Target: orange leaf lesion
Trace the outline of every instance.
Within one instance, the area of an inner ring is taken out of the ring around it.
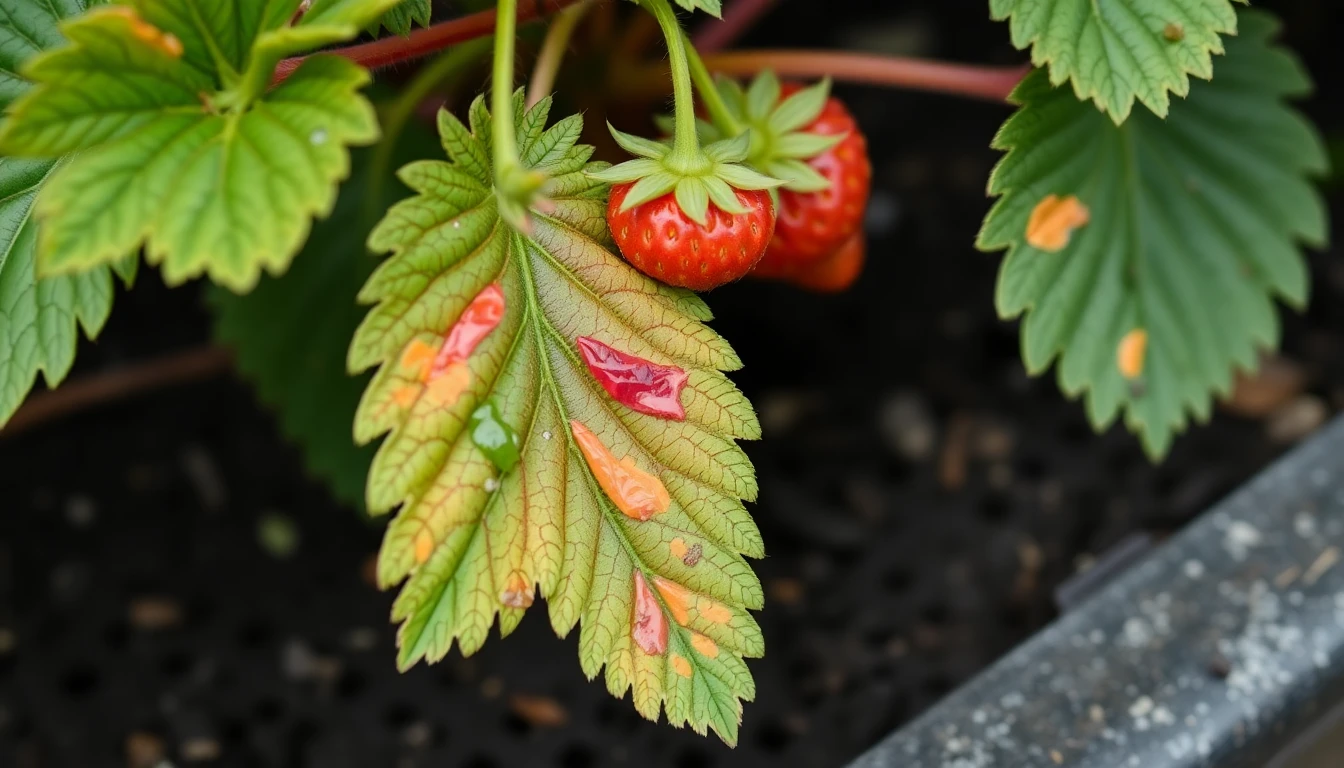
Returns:
[[[1090,219],[1090,211],[1076,196],[1070,195],[1063,197],[1053,194],[1048,194],[1033,209],[1028,221],[1026,232],[1026,240],[1032,247],[1049,252],[1057,252],[1067,247],[1075,230],[1086,225]]]
[[[1137,328],[1130,331],[1122,338],[1117,347],[1117,367],[1124,378],[1131,380],[1135,379],[1142,375],[1145,362],[1148,337],[1147,332],[1141,328]]]
[[[627,456],[618,460],[602,441],[581,422],[572,419],[571,431],[587,463],[604,492],[620,511],[628,517],[642,521],[646,521],[666,511],[670,505],[670,495],[660,480],[637,466],[632,458]]]

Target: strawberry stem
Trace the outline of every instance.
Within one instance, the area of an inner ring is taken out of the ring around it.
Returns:
[[[797,50],[756,50],[705,55],[704,62],[709,70],[732,76],[750,76],[768,68],[781,76],[805,78],[831,77],[836,80],[924,90],[1003,102],[1031,68],[1025,66],[987,67],[869,54]]]
[[[517,0],[498,0],[495,33],[495,45],[491,85],[492,137],[496,183],[497,187],[504,187],[507,179],[520,165],[516,144],[512,99],[514,76],[513,70],[517,16]]]
[[[672,150],[666,158],[666,164],[672,170],[690,174],[698,173],[709,162],[701,150],[696,130],[693,90],[684,34],[674,11],[666,0],[641,0],[642,4],[652,13],[662,29],[667,46],[674,95],[675,127]]]
[[[686,46],[693,80],[712,122],[729,136],[739,136],[744,129],[736,119],[722,98],[709,72],[695,47],[687,39]]]
[[[323,52],[342,56],[370,69],[374,69],[425,56],[458,43],[490,35],[496,26],[497,10],[491,9],[435,24],[427,28],[415,30],[405,37],[393,35],[370,42],[338,48]],[[534,0],[523,7],[517,15],[518,23],[530,21],[549,12],[558,11],[581,0]],[[302,63],[306,56],[283,59],[276,68],[272,83],[282,82]]]

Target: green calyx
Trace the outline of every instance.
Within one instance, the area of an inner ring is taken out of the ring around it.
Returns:
[[[709,202],[731,215],[748,212],[738,200],[734,189],[755,190],[773,189],[784,182],[742,165],[749,151],[750,137],[744,134],[701,147],[695,119],[691,60],[697,61],[673,10],[666,0],[638,0],[655,18],[663,31],[669,55],[676,114],[671,145],[626,134],[609,127],[618,144],[637,158],[607,169],[589,174],[591,178],[611,183],[633,183],[620,209],[625,211],[671,192],[688,218],[703,227],[707,224]]]
[[[816,120],[825,107],[830,91],[830,79],[824,79],[781,100],[781,86],[776,76],[768,70],[761,73],[745,90],[735,80],[719,77],[710,85],[702,81],[708,79],[707,73],[701,73],[697,80],[702,80],[700,91],[706,103],[714,102],[709,112],[712,121],[697,121],[700,138],[707,142],[737,135],[751,135],[751,140],[745,160],[752,167],[767,175],[784,180],[783,188],[797,192],[818,192],[829,188],[829,182],[805,162],[833,147],[845,138],[847,134],[819,134],[801,130]]]
[[[746,209],[738,200],[733,189],[756,190],[771,189],[780,185],[782,181],[763,174],[742,164],[747,157],[750,141],[750,133],[709,143],[700,152],[697,163],[688,164],[667,144],[624,133],[608,126],[617,143],[637,158],[591,174],[589,177],[610,183],[634,183],[620,209],[624,211],[672,192],[682,210],[690,219],[703,226],[707,223],[708,207],[710,203],[730,214],[746,213]]]

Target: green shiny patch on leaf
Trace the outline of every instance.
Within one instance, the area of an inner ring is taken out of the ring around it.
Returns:
[[[14,156],[51,157],[80,152],[52,176],[34,210],[42,224],[38,260],[40,274],[68,274],[109,262],[144,245],[147,261],[162,265],[165,280],[172,285],[204,273],[239,293],[252,288],[263,269],[282,273],[308,233],[310,218],[328,215],[336,197],[335,184],[349,172],[348,145],[370,143],[379,135],[373,109],[357,92],[369,81],[367,72],[347,60],[329,55],[310,56],[282,85],[263,93],[279,57],[354,36],[396,0],[317,0],[295,26],[288,26],[299,0],[239,1],[200,4],[187,0],[135,0],[129,5],[99,7],[60,25],[70,43],[29,59],[21,71],[38,85],[16,101],[0,131],[0,152]]]
[[[608,688],[618,697],[633,686],[636,709],[653,720],[664,706],[673,724],[713,730],[731,744],[737,737],[742,700],[755,694],[743,657],[763,652],[760,629],[748,611],[762,605],[761,585],[742,556],[762,556],[761,537],[741,502],[757,495],[754,469],[734,440],[759,438],[759,425],[750,404],[722,372],[741,366],[729,345],[701,322],[710,314],[695,294],[648,279],[613,252],[605,221],[608,186],[587,176],[592,148],[576,144],[582,118],[573,115],[544,130],[550,99],[516,117],[522,163],[549,176],[547,211],[532,210],[532,234],[524,235],[499,218],[487,143],[491,119],[479,98],[470,110],[470,129],[445,111],[438,122],[448,161],[424,160],[403,167],[400,177],[420,194],[393,207],[369,239],[373,248],[392,252],[360,293],[363,301],[374,304],[350,347],[349,367],[356,372],[379,366],[356,415],[355,436],[364,443],[385,435],[370,472],[366,502],[374,514],[401,508],[389,526],[379,558],[378,580],[385,588],[405,582],[394,606],[401,668],[442,659],[456,641],[465,655],[480,649],[497,615],[502,635],[514,630],[537,589],[549,601],[552,625],[562,636],[580,624],[580,664],[590,679],[606,666]],[[680,423],[640,413],[613,400],[588,371],[575,342],[580,335],[689,374],[682,398],[687,418]],[[605,495],[571,432],[571,420],[584,424],[614,453],[662,482],[670,498],[667,510],[644,522],[624,515]],[[711,606],[714,622],[683,610],[684,627],[664,605],[670,636],[668,654],[646,655],[632,640],[635,573],[678,583]],[[504,291],[504,314],[465,361],[468,371],[427,367],[475,296],[494,284]],[[471,440],[471,415],[489,401],[520,439],[518,465],[504,471]],[[693,650],[699,632],[701,648],[717,647],[712,656]],[[694,559],[674,554],[694,545]]]
[[[471,414],[468,427],[472,441],[476,446],[495,466],[502,473],[507,473],[517,466],[520,459],[520,439],[517,433],[503,418],[498,408],[493,402],[487,401]]]
[[[1327,219],[1322,200],[1309,179],[1325,174],[1328,165],[1320,137],[1305,118],[1284,104],[1285,98],[1305,95],[1311,89],[1307,75],[1290,53],[1270,44],[1278,25],[1268,14],[1242,12],[1240,37],[1230,39],[1214,80],[1193,84],[1188,99],[1174,104],[1166,121],[1141,111],[1120,127],[1063,88],[1052,88],[1044,72],[1034,72],[1016,90],[1012,99],[1023,106],[1001,129],[994,147],[1008,151],[991,176],[990,193],[1001,196],[987,217],[977,244],[987,250],[1009,249],[999,274],[996,302],[1002,318],[1022,316],[1022,350],[1028,371],[1038,375],[1057,360],[1060,387],[1068,396],[1084,395],[1090,421],[1100,430],[1121,414],[1152,457],[1164,455],[1189,417],[1208,419],[1214,393],[1228,392],[1234,370],[1255,368],[1258,349],[1277,345],[1280,331],[1274,297],[1300,308],[1307,302],[1308,274],[1298,243],[1321,247],[1327,240]],[[1027,242],[1034,211],[1050,196],[1076,196],[1091,216],[1060,248],[1037,248]],[[1131,330],[1146,331],[1146,354],[1123,365],[1142,369],[1134,380],[1122,375],[1119,345]]]
[[[1190,90],[1190,75],[1207,80],[1213,75],[1212,54],[1223,54],[1224,42],[1220,36],[1237,34],[1237,15],[1231,0],[1124,0],[1101,2],[1094,0],[990,0],[991,16],[996,20],[1009,20],[1013,44],[1019,49],[1032,48],[1032,62],[1039,67],[1049,65],[1049,82],[1058,85],[1070,79],[1079,99],[1092,100],[1118,124],[1127,120],[1136,98],[1159,116],[1167,115],[1171,93],[1184,97]]]
[[[36,244],[40,228],[31,215],[35,197],[59,164],[57,160],[34,160],[0,156],[0,426],[6,423],[31,389],[40,371],[48,387],[56,387],[70,371],[76,351],[79,328],[91,339],[103,328],[111,309],[113,290],[110,267],[102,266],[81,274],[37,278]],[[44,0],[8,0],[0,19],[0,111],[7,110],[18,97],[30,90],[30,83],[17,74],[25,61],[64,42],[57,26],[62,19],[83,12],[85,4],[80,0],[55,3]],[[113,264],[128,284],[134,278],[136,261],[125,256]]]

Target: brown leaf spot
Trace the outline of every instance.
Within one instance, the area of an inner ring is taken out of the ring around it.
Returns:
[[[698,564],[703,554],[703,550],[701,545],[697,543],[690,546],[685,555],[681,558],[683,563],[688,566],[694,566]]]
[[[1057,252],[1067,247],[1075,230],[1087,224],[1090,218],[1090,210],[1075,196],[1071,195],[1061,198],[1053,193],[1043,198],[1033,210],[1029,218],[1026,231],[1026,240],[1032,247],[1049,252]]]
[[[499,598],[501,603],[508,607],[525,609],[534,602],[534,591],[530,582],[521,572],[515,571],[509,578],[506,589],[501,592]]]
[[[1166,25],[1163,31],[1163,35],[1166,40],[1170,42],[1175,43],[1183,41],[1185,37],[1184,26],[1176,22],[1171,22]]]

